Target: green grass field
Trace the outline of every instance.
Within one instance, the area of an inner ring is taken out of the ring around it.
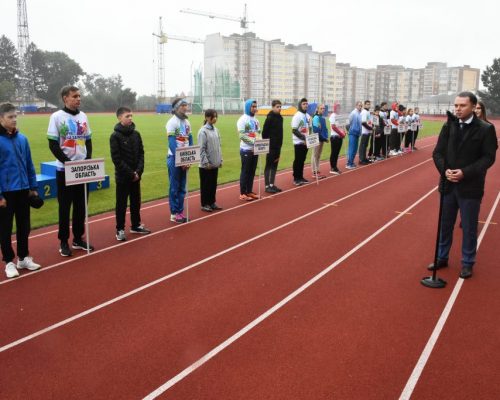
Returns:
[[[168,177],[166,165],[167,141],[165,130],[165,125],[170,115],[138,114],[133,117],[137,128],[140,132],[145,146],[145,170],[141,185],[143,202],[150,200],[167,197],[168,189]],[[111,188],[90,193],[89,214],[95,214],[114,209],[115,203],[114,176],[114,166],[110,159],[109,146],[109,138],[117,119],[111,114],[88,114],[89,121],[93,134],[93,158],[105,158],[106,173],[110,176]],[[217,125],[221,135],[224,164],[219,173],[219,184],[237,180],[240,172],[239,140],[236,128],[237,115],[220,115]],[[40,173],[40,162],[55,160],[48,147],[46,133],[49,119],[48,115],[19,116],[18,123],[19,130],[28,136],[37,173]],[[41,209],[32,211],[32,224],[33,228],[57,223],[57,199],[49,199]],[[293,160],[293,147],[291,138],[290,117],[285,117],[284,124],[284,141],[279,168],[282,169],[291,167]],[[427,121],[419,137],[423,137],[437,133],[442,123]],[[190,170],[188,179],[190,191],[199,188],[199,179],[198,170],[196,166]],[[203,122],[203,116],[193,114],[190,118],[195,143],[197,139],[197,133]],[[323,159],[328,159],[330,152],[329,145],[323,149]],[[342,156],[345,152],[347,140],[344,140],[344,146],[341,151]],[[262,126],[265,118],[259,117]],[[261,160],[262,171],[264,164]]]

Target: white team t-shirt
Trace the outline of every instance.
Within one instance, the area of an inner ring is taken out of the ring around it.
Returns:
[[[86,140],[91,139],[91,132],[86,114],[81,111],[76,115],[69,114],[63,110],[59,110],[51,115],[48,128],[47,135],[49,139],[57,141],[63,152],[71,161],[76,161],[83,160],[87,157]],[[60,171],[64,170],[64,164],[57,160],[56,168]]]
[[[176,140],[176,147],[180,148],[189,146],[189,137],[191,132],[191,128],[190,123],[187,119],[181,119],[174,115],[168,121],[166,125],[167,136],[175,136]],[[169,145],[168,154],[170,156],[174,155],[171,150]]]
[[[307,113],[303,113],[298,110],[293,117],[291,124],[292,130],[297,129],[301,133],[306,136],[309,134],[310,130],[311,121],[311,117]],[[300,139],[292,133],[293,144],[305,144],[305,141]]]
[[[372,119],[371,115],[369,111],[363,108],[361,112],[361,118],[362,128],[361,126],[362,132],[361,132],[363,135],[367,135],[372,133],[372,131],[368,129],[363,126],[363,123],[367,123],[370,126],[372,126]]]
[[[260,127],[259,122],[256,118],[246,114],[244,114],[237,120],[237,129],[239,134],[243,134],[247,136],[253,143],[258,137],[260,133]],[[242,140],[240,140],[240,149],[246,151],[253,151],[253,146],[246,143]]]

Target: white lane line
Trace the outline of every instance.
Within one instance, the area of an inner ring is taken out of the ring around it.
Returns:
[[[416,385],[422,373],[447,320],[464,282],[464,279],[459,278],[437,323],[419,359],[400,396],[399,400],[409,400]],[[478,238],[477,248],[479,251],[479,247],[486,232],[500,199],[500,192],[499,192],[481,232]]]
[[[39,270],[20,275],[14,279],[8,279],[0,282],[0,286],[3,285],[12,283],[29,277],[36,276],[36,274],[43,273],[52,269],[75,261],[85,257],[91,257],[113,249],[119,246],[126,246],[138,240],[144,240],[148,238],[175,229],[179,229],[185,225],[175,225],[152,233],[148,235],[141,236],[134,239],[129,240],[97,250],[89,254],[85,254],[75,257],[71,257],[64,261],[44,267]],[[293,187],[280,193],[277,193],[272,196],[262,197],[261,199],[251,202],[246,202],[236,206],[192,220],[189,224],[196,223],[239,208],[246,206],[250,206],[258,202],[275,197],[297,190],[306,188],[309,185],[304,185],[297,187]],[[431,160],[430,158],[426,160],[386,178],[375,184],[377,185],[420,166],[421,165]],[[323,180],[338,178],[338,176],[330,176]],[[373,187],[373,184],[360,190],[363,191]],[[357,171],[357,169],[345,172],[348,173],[353,173]],[[366,168],[370,166],[359,167],[358,169]],[[334,203],[330,203],[329,206],[334,205]],[[359,191],[353,194],[353,195],[359,193]]]
[[[168,200],[162,201],[156,204],[143,206],[141,208],[141,212],[147,210],[161,206],[169,204]],[[29,236],[29,240],[30,240],[59,232],[55,229],[49,231]],[[218,187],[217,191],[221,191],[234,188],[239,187],[239,183],[235,184],[224,184]],[[89,220],[89,224],[100,222],[115,218],[114,214],[108,216]],[[277,176],[285,175],[291,173],[291,168],[287,168],[277,173]],[[190,195],[190,199],[192,199],[200,196],[199,191],[196,192]],[[320,162],[320,165],[329,164],[328,160]],[[420,147],[423,149],[433,145],[434,144],[431,144]],[[382,161],[386,161],[391,160],[397,158],[391,157],[391,158]],[[338,159],[340,160],[345,158],[345,154]],[[334,178],[337,176],[329,176],[326,178]],[[12,243],[16,243],[16,239],[12,239]],[[354,170],[344,172],[354,172]],[[151,202],[158,201],[156,200],[151,200]],[[102,214],[110,212],[111,211],[107,211]],[[310,166],[306,166],[306,168],[310,168]],[[127,215],[131,212],[127,211]],[[259,178],[262,180],[264,178]],[[428,137],[423,139],[430,138]]]
[[[338,203],[370,189],[405,172],[429,161],[429,159],[408,169],[400,172],[343,197],[331,203],[311,211],[303,215],[239,243],[196,262],[193,263],[183,268],[153,281],[96,306],[36,332],[1,347],[0,348],[0,353],[14,347],[26,342],[53,330],[83,317],[147,289],[197,267],[205,263],[271,234],[330,207],[331,204]],[[403,215],[398,215],[394,220],[395,221]]]
[[[364,246],[398,220],[402,218],[404,214],[400,214],[388,222],[371,235],[355,246],[348,252],[286,297],[255,319],[247,325],[189,366],[145,397],[143,400],[150,400],[154,399],[176,384],[240,338],[277,311],[302,293],[307,289]],[[437,190],[434,188],[426,194],[408,207],[405,211],[409,211]]]

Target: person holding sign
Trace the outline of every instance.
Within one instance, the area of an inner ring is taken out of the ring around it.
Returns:
[[[7,103],[0,105],[0,240],[3,259],[5,263],[5,273],[7,278],[13,278],[19,276],[18,269],[38,270],[41,266],[33,262],[33,258],[29,256],[28,241],[30,230],[30,197],[38,197],[36,174],[32,161],[30,148],[27,138],[17,130],[17,113],[14,105]],[[14,215],[16,220],[17,253],[18,259],[17,265],[13,262],[15,257],[11,241]]]
[[[348,132],[349,136],[348,151],[346,169],[352,169],[356,168],[354,161],[356,154],[358,148],[359,138],[361,134],[361,110],[364,104],[360,101],[357,101],[355,108],[349,115],[349,127]]]
[[[415,132],[417,129],[415,121],[415,117],[414,112],[412,108],[409,108],[407,112],[406,119],[406,125],[407,125],[409,129],[406,134],[405,139],[405,144],[404,146],[406,151],[410,151],[414,149],[413,148]]]
[[[72,248],[94,251],[94,247],[82,239],[84,232],[86,201],[84,184],[66,185],[65,178],[64,163],[68,161],[76,161],[91,159],[92,149],[91,131],[86,114],[79,110],[81,99],[79,88],[75,86],[66,86],[61,89],[61,96],[65,107],[51,115],[47,133],[50,150],[57,160],[56,172],[57,194],[59,209],[59,228],[58,237],[60,241],[60,253],[64,258],[73,255],[68,243],[70,234],[69,229],[70,211],[72,206],[72,229],[73,237]]]
[[[308,150],[306,143],[306,136],[310,134],[311,117],[307,114],[308,102],[307,98],[302,98],[298,104],[298,110],[293,117],[291,123],[295,157],[293,163],[293,171],[294,185],[299,186],[310,182],[304,178],[303,173],[304,165]]]
[[[186,100],[181,98],[175,98],[172,104],[172,116],[166,124],[166,128],[168,139],[168,147],[167,164],[169,176],[169,203],[171,215],[170,220],[176,223],[185,223],[189,221],[184,214],[184,201],[186,193],[186,175],[190,165],[175,167],[175,154],[177,148],[187,147],[193,144],[190,124],[187,115],[188,104]]]
[[[266,163],[264,171],[265,185],[265,191],[268,193],[277,193],[282,191],[274,183],[280,157],[281,149],[283,141],[283,118],[281,115],[282,104],[280,100],[272,100],[272,108],[265,120],[262,132],[262,138],[270,140],[269,152],[266,156]]]
[[[414,121],[416,124],[416,130],[414,133],[412,146],[412,150],[417,150],[416,146],[415,148],[415,144],[421,125],[421,121],[420,116],[419,107],[415,107],[414,112]]]
[[[216,195],[218,170],[222,165],[222,154],[220,138],[220,134],[215,126],[218,116],[217,111],[213,109],[206,109],[204,124],[198,133],[198,144],[200,147],[200,162],[199,167],[201,211],[210,212],[223,209],[216,204]]]
[[[115,169],[116,191],[116,205],[115,209],[116,221],[116,239],[119,241],[126,241],[125,228],[125,220],[128,198],[130,198],[130,210],[131,226],[130,233],[139,234],[147,234],[152,233],[141,224],[140,209],[141,201],[140,182],[144,169],[144,148],[140,133],[135,130],[135,125],[132,119],[133,115],[131,109],[127,107],[121,107],[117,109],[116,114],[119,121],[115,126],[110,138],[110,146],[111,156]]]
[[[317,107],[315,114],[312,120],[312,124],[313,132],[319,134],[319,146],[313,147],[313,164],[312,162],[313,176],[315,178],[322,179],[327,178],[320,173],[320,160],[323,147],[324,143],[328,141],[328,130],[325,119],[323,116],[325,109],[325,105],[320,103]]]
[[[365,100],[363,109],[361,112],[361,122],[362,126],[361,131],[361,140],[359,146],[359,165],[367,165],[371,163],[366,154],[369,141],[371,135],[373,131],[372,117],[369,110],[372,103],[369,100]]]
[[[340,104],[336,103],[333,108],[333,111],[329,118],[331,129],[330,144],[331,144],[330,167],[330,174],[338,175],[342,174],[337,165],[339,154],[343,143],[343,139],[346,135],[344,128],[338,125],[337,121],[337,117],[340,111]]]
[[[399,115],[398,108],[399,104],[395,101],[391,106],[390,117],[389,115],[391,126],[391,133],[389,138],[390,142],[390,147],[389,156],[395,156],[403,153],[400,151],[401,143],[400,133],[398,132],[399,126]]]
[[[253,192],[253,185],[255,173],[258,161],[258,155],[254,155],[254,142],[260,134],[260,129],[259,122],[255,116],[257,109],[257,105],[256,101],[252,99],[248,99],[245,103],[244,109],[245,113],[237,120],[237,128],[239,133],[240,143],[241,172],[240,175],[240,200],[251,201],[260,198],[257,194]]]

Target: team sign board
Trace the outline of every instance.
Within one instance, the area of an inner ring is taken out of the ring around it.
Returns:
[[[390,125],[386,125],[384,128],[384,135],[390,135],[391,133],[391,127]]]
[[[176,167],[194,164],[200,162],[200,146],[187,146],[189,147],[176,148],[175,159],[175,165]]]
[[[410,129],[412,131],[416,131],[418,128],[418,123],[414,122],[412,124],[411,122]]]
[[[313,134],[306,135],[306,147],[309,148],[307,149],[316,147],[320,145],[319,136],[317,133],[313,133]]]
[[[264,154],[268,154],[269,152],[270,144],[270,140],[268,139],[262,139],[258,140],[255,140],[254,145],[254,155]]]
[[[398,126],[398,132],[400,133],[404,133],[406,131],[405,126],[403,123],[400,123]]]
[[[105,180],[105,175],[104,158],[99,159],[90,159],[86,160],[65,162],[64,166],[65,168],[65,182],[67,186]]]

